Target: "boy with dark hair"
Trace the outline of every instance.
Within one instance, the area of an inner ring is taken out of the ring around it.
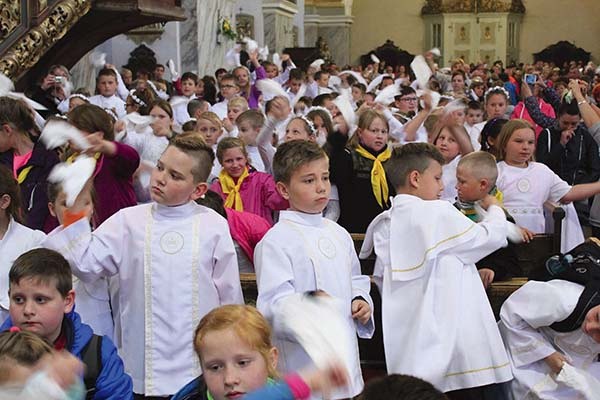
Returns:
[[[351,237],[346,230],[334,222],[323,217],[322,213],[328,203],[331,185],[329,179],[329,162],[324,150],[313,142],[296,140],[280,144],[273,160],[273,170],[279,193],[290,202],[290,210],[280,212],[279,221],[265,236],[255,249],[255,261],[258,289],[257,307],[272,323],[273,312],[281,299],[296,293],[316,292],[339,299],[348,328],[337,334],[346,336],[352,347],[347,349],[348,360],[344,360],[349,367],[349,383],[347,388],[332,394],[331,399],[351,398],[359,394],[363,387],[356,334],[363,338],[371,338],[374,330],[369,277],[361,274],[360,266]],[[282,370],[287,372],[300,370],[312,365],[310,359],[300,344],[292,340],[275,326],[274,336],[279,351]]]
[[[173,118],[176,124],[180,127],[191,118],[190,114],[188,113],[187,106],[190,101],[196,98],[196,90],[198,82],[198,76],[191,72],[185,72],[181,77],[179,83],[182,96],[187,101],[183,101],[173,106]]]
[[[98,72],[97,81],[97,90],[98,94],[89,98],[89,102],[102,108],[111,110],[116,114],[119,119],[124,117],[126,114],[125,105],[125,101],[124,101],[116,95],[118,86],[117,72],[110,68],[103,68]]]
[[[382,295],[383,338],[388,373],[399,373],[417,376],[430,382],[440,390],[448,393],[449,398],[482,398],[498,390],[494,384],[512,380],[510,367],[491,308],[474,263],[478,260],[505,245],[507,230],[504,213],[493,196],[487,195],[480,204],[488,211],[484,220],[477,224],[464,216],[448,202],[438,200],[443,189],[442,170],[443,157],[433,145],[425,143],[410,143],[394,150],[391,157],[385,164],[386,174],[398,194],[393,200],[392,207],[375,218],[369,226],[360,257],[368,257],[374,249],[377,256],[374,274]]]
[[[226,74],[221,77],[219,84],[219,88],[220,94],[223,98],[223,100],[219,102],[212,105],[210,111],[214,112],[218,117],[222,120],[227,117],[227,108],[229,100],[230,100],[239,94],[240,89],[234,76],[230,74]]]
[[[359,396],[359,400],[448,400],[448,398],[431,384],[421,379],[411,376],[405,375],[394,374],[372,380],[367,384],[363,393]]]
[[[179,135],[173,139],[158,161],[151,177],[151,203],[123,209],[107,220],[92,233],[86,219],[82,219],[48,236],[46,246],[59,250],[69,261],[75,274],[85,282],[92,282],[102,276],[114,276],[119,285],[119,313],[114,316],[117,344],[124,360],[126,370],[133,378],[134,392],[139,396],[169,396],[200,373],[192,344],[192,337],[199,320],[210,310],[224,304],[243,302],[235,251],[226,221],[215,212],[195,203],[207,190],[206,180],[213,165],[214,152],[197,133]]]
[[[123,370],[123,363],[110,339],[106,336],[101,337],[94,335],[91,328],[82,322],[78,314],[74,311],[75,295],[72,285],[71,269],[65,258],[55,251],[41,248],[28,251],[16,259],[9,273],[10,317],[4,323],[1,330],[7,329],[13,325],[21,329],[36,333],[53,345],[56,350],[66,350],[86,362],[90,359],[94,365],[87,364],[87,374],[84,378],[89,398],[97,400],[104,399],[132,399],[132,386],[131,379]]]
[[[468,102],[465,119],[464,126],[468,133],[474,150],[477,151],[481,149],[480,137],[481,133],[477,125],[483,121],[483,112],[484,114],[483,104],[478,101],[473,100]]]

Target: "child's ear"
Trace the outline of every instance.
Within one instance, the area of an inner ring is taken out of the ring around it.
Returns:
[[[64,312],[65,314],[69,313],[73,310],[75,303],[75,299],[76,295],[74,290],[70,290],[67,294],[64,299]]]
[[[276,347],[272,347],[269,351],[269,363],[274,371],[277,370],[278,358],[278,350]]]
[[[208,184],[205,182],[201,182],[197,184],[196,185],[196,186],[189,199],[194,201],[203,196],[208,190]]]
[[[490,183],[488,179],[484,178],[481,178],[479,182],[480,188],[482,191],[489,192],[491,189]]]
[[[282,197],[287,200],[289,200],[289,193],[288,188],[284,182],[278,181],[276,184],[276,186],[277,190]]]
[[[52,202],[48,202],[48,208],[51,215],[56,218],[57,217],[55,207],[53,203]]]
[[[415,170],[414,170],[410,172],[408,176],[407,183],[410,188],[417,188],[419,187],[420,175],[419,171]]]
[[[0,209],[2,210],[7,210],[11,203],[11,199],[10,195],[6,194],[2,194],[4,195],[0,196]]]

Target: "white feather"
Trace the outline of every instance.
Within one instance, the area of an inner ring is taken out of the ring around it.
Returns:
[[[356,115],[348,98],[344,96],[339,96],[332,102],[337,106],[349,128],[355,126],[356,122]]]
[[[371,57],[371,59],[374,63],[379,64],[380,62],[380,60],[375,54],[371,54],[370,59]]]
[[[347,327],[341,311],[344,307],[340,300],[332,297],[310,297],[303,294],[294,294],[281,299],[274,310],[274,324],[277,330],[291,334],[302,347],[318,368],[327,368],[333,362],[341,362],[349,370],[351,358],[350,350],[352,345],[347,335],[341,334]]]
[[[465,103],[462,99],[456,99],[448,103],[444,108],[444,114],[447,115],[459,110],[465,110],[467,106]]]
[[[345,70],[341,72],[337,75],[341,76],[344,74],[349,74],[355,77],[359,83],[363,84],[366,86],[368,86],[368,84],[364,77],[359,73],[355,71],[347,70]]]
[[[0,74],[0,96],[5,96],[10,92],[14,91],[14,85],[11,79],[9,78],[5,75],[1,73]]]
[[[311,63],[309,67],[316,68],[314,69],[320,70],[322,65],[326,62],[322,59],[317,59]]]
[[[0,73],[0,96],[4,96],[9,97],[15,99],[20,99],[25,101],[29,106],[35,110],[46,110],[47,108],[35,101],[30,99],[23,94],[24,93],[14,92],[14,85],[11,79],[4,74]]]
[[[176,70],[175,64],[173,60],[171,59],[170,58],[167,62],[167,66],[170,72],[172,81],[173,80],[176,80],[179,75],[179,74]]]
[[[272,60],[273,64],[275,64],[280,72],[282,69],[282,63],[280,55],[277,53],[273,53],[272,56]]]
[[[94,53],[92,56],[92,65],[93,65],[97,68],[103,68],[106,64],[106,53]]]
[[[252,53],[257,50],[258,50],[258,43],[254,40],[248,37],[244,37],[242,40],[246,45],[246,51],[247,49],[248,53]]]
[[[71,141],[79,150],[86,150],[91,146],[81,131],[67,122],[63,121],[56,121],[52,120],[47,122],[41,134],[40,138],[45,144],[48,149],[53,149],[64,145]]]
[[[174,108],[181,105],[182,104],[187,104],[190,100],[190,99],[184,96],[172,96],[169,102],[173,108]]]
[[[264,46],[266,47],[260,48],[258,50],[259,59],[266,60],[267,60],[269,53],[269,51],[268,46]]]
[[[307,88],[308,87],[304,84],[303,83],[294,97],[291,102],[291,106],[292,108],[296,105],[300,98],[304,96],[306,92]]]
[[[518,244],[524,242],[522,234],[520,228],[515,224],[507,220],[506,222],[507,232],[507,239],[512,243]],[[488,212],[482,208],[480,204],[476,202],[474,206],[476,212],[480,220],[484,220],[488,213]]]
[[[367,88],[367,92],[374,92],[377,88],[383,79],[387,77],[390,77],[390,75],[386,74],[382,74],[378,76],[370,82]]]
[[[151,116],[143,116],[136,112],[132,112],[134,113],[127,114],[122,120],[126,122],[127,126],[127,131],[134,131],[138,133],[142,133],[150,124],[154,122],[155,118]]]
[[[96,163],[94,159],[85,155],[81,155],[72,163],[61,163],[56,165],[48,176],[48,180],[51,182],[60,183],[62,191],[66,193],[66,203],[67,207],[72,207],[79,194],[93,174]]]
[[[394,97],[400,94],[400,90],[398,85],[394,84],[388,86],[379,92],[379,93],[374,100],[374,102],[382,104],[386,106],[394,102]]]
[[[416,93],[419,98],[425,93],[429,93],[432,99],[432,109],[436,108],[442,96],[436,91],[432,91],[427,89],[423,90],[422,89],[418,89],[417,91],[416,89]],[[420,106],[424,108],[425,106],[423,100],[420,100]]]
[[[270,98],[278,96],[281,96],[288,99],[288,95],[279,83],[271,79],[262,79],[257,81],[256,81],[255,85],[265,96]]]
[[[425,88],[432,74],[432,72],[424,57],[421,55],[416,55],[412,62],[410,66],[414,73],[416,78],[416,80],[421,88]]]

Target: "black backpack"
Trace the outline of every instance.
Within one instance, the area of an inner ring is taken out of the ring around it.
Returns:
[[[573,312],[564,320],[553,323],[550,327],[554,330],[560,332],[570,332],[580,328],[588,311],[594,307],[600,305],[600,240],[594,238],[590,238],[574,248],[566,254],[557,254],[549,258],[546,262],[546,268],[537,276],[531,278],[535,280],[548,281],[554,279],[559,279],[580,284],[585,287],[581,295]]]
[[[85,364],[86,368],[84,376],[84,382],[86,390],[86,400],[90,400],[93,399],[96,392],[96,382],[102,368],[102,358],[101,354],[102,342],[102,337],[94,334],[90,340],[82,350],[81,355],[81,361]]]

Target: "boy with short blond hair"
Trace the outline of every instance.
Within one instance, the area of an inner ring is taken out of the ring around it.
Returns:
[[[230,100],[227,105],[227,116],[223,120],[223,126],[230,136],[234,137],[238,137],[239,131],[237,121],[238,116],[249,109],[248,101],[244,97],[238,96]]]
[[[374,250],[377,256],[374,274],[381,291],[384,346],[388,373],[412,375],[429,381],[451,398],[487,398],[484,393],[499,390],[494,384],[509,381],[512,377],[509,364],[491,308],[474,264],[479,259],[506,244],[507,230],[503,211],[497,204],[497,200],[489,195],[481,202],[488,212],[484,220],[477,224],[468,219],[449,203],[439,200],[444,185],[441,181],[443,157],[433,145],[426,143],[410,143],[394,150],[391,157],[386,163],[386,173],[398,194],[392,201],[392,207],[375,218],[369,226],[360,256],[365,258]]]
[[[126,371],[132,376],[135,394],[150,396],[171,396],[200,373],[192,343],[194,330],[202,316],[215,307],[226,304],[243,302],[235,251],[226,221],[214,211],[195,203],[207,190],[206,180],[213,164],[214,152],[196,132],[175,137],[161,156],[151,176],[151,203],[123,209],[107,220],[92,233],[86,220],[80,220],[50,235],[46,245],[58,250],[70,261],[74,274],[84,281],[92,281],[102,276],[115,276],[119,284],[119,314],[115,316],[115,330],[119,349],[124,359]]]
[[[345,331],[337,334],[347,336],[353,348],[347,349],[348,358],[346,362],[350,367],[348,388],[332,394],[331,399],[351,398],[359,394],[363,387],[356,334],[363,338],[371,338],[374,331],[369,277],[361,274],[360,266],[351,237],[347,231],[333,221],[323,218],[322,213],[328,202],[330,193],[329,164],[326,154],[316,143],[307,141],[290,141],[279,146],[273,161],[273,169],[278,191],[290,204],[290,209],[280,213],[278,222],[265,236],[255,249],[255,264],[258,288],[257,306],[266,318],[273,320],[273,311],[281,299],[296,293],[318,292],[336,298],[342,305],[347,327]],[[280,354],[280,364],[283,371],[290,372],[304,369],[312,363],[300,344],[292,340],[282,332],[278,331],[276,325],[274,334]]]
[[[238,116],[236,121],[238,130],[238,137],[245,143],[247,152],[253,167],[259,171],[263,172],[267,171],[266,167],[259,151],[259,147],[257,145],[257,138],[265,122],[265,116],[261,111],[253,109],[245,111]]]
[[[118,83],[117,74],[112,68],[103,68],[98,73],[97,79],[96,81],[98,94],[89,98],[89,102],[102,108],[111,110],[116,114],[119,119],[124,117],[126,115],[125,102],[117,96]]]
[[[10,318],[5,321],[0,330],[5,330],[13,326],[35,333],[44,339],[57,350],[66,350],[82,360],[89,359],[88,352],[97,352],[90,358],[101,361],[92,373],[90,366],[85,377],[86,388],[89,393],[95,393],[92,398],[96,400],[107,399],[132,399],[132,387],[131,378],[123,371],[123,363],[110,339],[106,336],[101,337],[94,335],[91,328],[82,322],[79,315],[74,311],[75,295],[72,284],[71,270],[66,259],[57,252],[42,248],[28,251],[16,259],[9,273]]]

